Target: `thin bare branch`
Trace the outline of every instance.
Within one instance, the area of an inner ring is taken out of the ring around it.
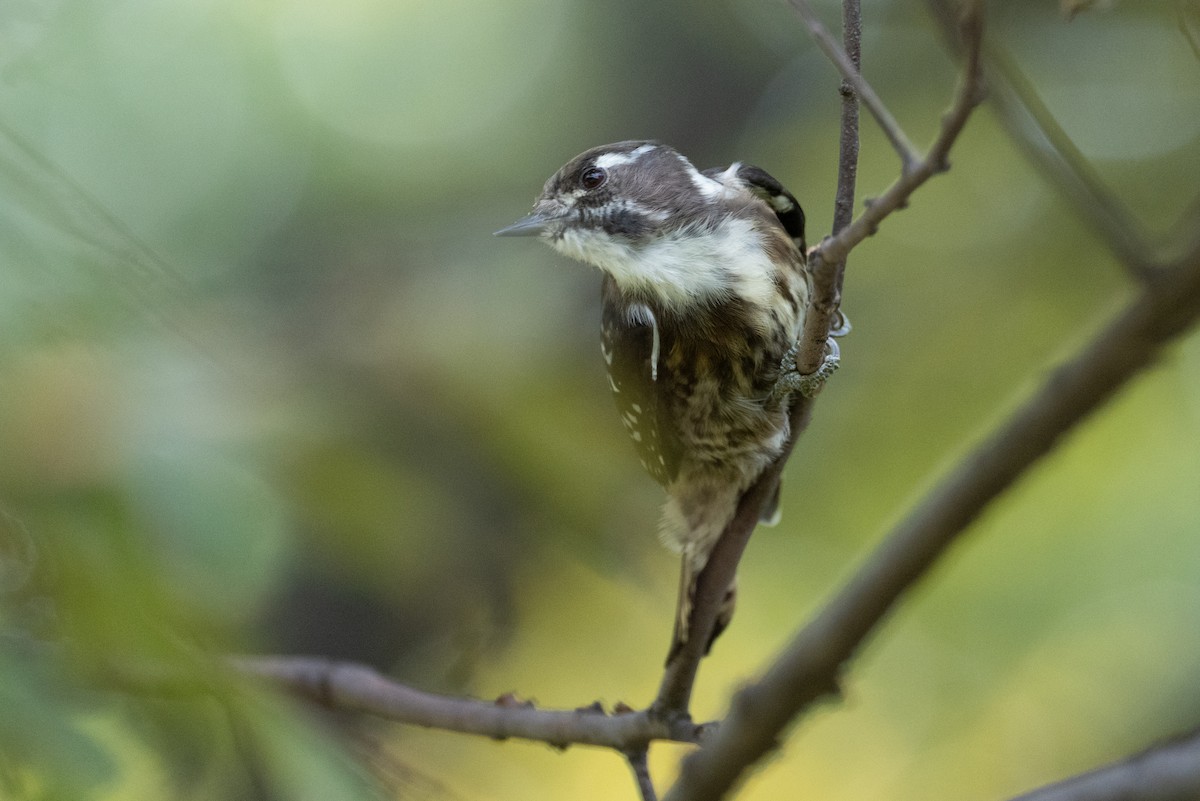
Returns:
[[[902,205],[913,191],[935,173],[945,169],[947,153],[980,99],[978,58],[969,59],[954,106],[943,121],[942,131],[929,153],[856,220],[809,252],[811,295],[797,357],[797,366],[802,373],[814,373],[824,357],[826,340],[840,305],[841,274],[848,253],[889,213]],[[666,669],[652,710],[685,721],[707,633],[712,630],[724,593],[736,574],[736,567],[758,520],[758,512],[771,493],[797,440],[807,426],[812,410],[812,400],[803,398],[793,406],[790,437],[782,455],[743,496],[737,515],[721,536],[698,580],[688,629],[695,634],[676,654]],[[981,10],[972,3],[964,20],[964,35],[976,54],[982,37]],[[872,221],[867,226],[862,222],[865,217]]]
[[[981,4],[972,1],[964,10],[960,25],[966,56],[962,75],[952,106],[943,119],[939,133],[928,153],[898,179],[880,196],[869,202],[865,211],[849,225],[824,240],[810,251],[808,268],[813,282],[812,295],[797,359],[801,372],[813,372],[822,361],[829,329],[840,304],[840,275],[836,265],[843,264],[852,249],[877,230],[878,226],[888,215],[905,206],[912,193],[934,175],[947,169],[949,153],[971,114],[984,97],[979,58],[983,35],[983,13]]]
[[[1011,801],[1192,801],[1200,797],[1200,731],[1152,748],[1127,759],[1021,795]]]
[[[1178,7],[1177,23],[1181,33],[1189,45],[1196,59],[1200,62],[1200,36],[1193,27],[1189,18],[1189,13],[1200,20],[1200,9],[1189,7],[1187,0],[1180,0]]]
[[[1009,55],[995,48],[990,48],[986,62],[993,103],[1006,130],[1043,173],[1053,176],[1051,183],[1063,193],[1076,211],[1134,277],[1143,280],[1152,268],[1153,251],[1149,245],[1149,237],[1127,208],[1105,184],[1092,165],[1058,123],[1026,76]]]
[[[858,94],[847,80],[843,80],[841,87],[841,102],[838,181],[835,196],[835,204],[831,234],[837,234],[851,223],[854,215],[860,139]],[[861,73],[861,49],[862,27],[860,0],[842,0],[843,49],[857,72]],[[825,264],[826,272],[813,280],[814,294],[827,307],[840,305],[846,262],[842,261],[829,266]],[[845,318],[836,322],[830,321],[845,333]]]
[[[790,0],[791,5],[801,17],[820,48],[854,90],[876,120],[901,159],[903,173],[908,173],[920,160],[920,153],[911,143],[900,125],[883,102],[863,77],[858,67],[857,60],[851,57],[827,30],[806,0]]]
[[[673,725],[685,725],[690,719],[688,711],[697,671],[704,656],[704,645],[719,613],[726,590],[734,579],[738,564],[750,537],[758,523],[760,510],[772,493],[795,442],[807,427],[813,406],[813,399],[801,397],[793,407],[791,418],[791,435],[782,454],[742,497],[734,518],[719,539],[697,580],[688,630],[694,633],[676,653],[666,667],[652,710]]]
[[[981,3],[971,2],[965,7],[960,26],[961,36],[966,54],[962,76],[952,106],[943,119],[939,133],[927,154],[877,198],[869,202],[866,210],[845,229],[820,243],[814,250],[817,257],[826,262],[835,262],[844,260],[849,251],[875,232],[880,224],[888,215],[904,206],[913,192],[933,176],[948,169],[948,154],[973,111],[983,99],[984,95],[980,65],[980,48],[982,43],[983,13]]]
[[[1050,450],[1071,430],[1159,357],[1164,346],[1195,324],[1200,315],[1200,251],[1193,251],[1177,264],[1159,270],[1138,296],[1071,359],[1052,373],[1039,390],[958,465],[890,534],[825,608],[798,634],[760,680],[735,695],[729,714],[703,748],[684,761],[679,780],[664,801],[715,801],[725,796],[749,768],[776,747],[785,727],[818,699],[836,690],[843,667],[895,604],[936,562],[986,507]]]
[[[647,752],[644,748],[626,754],[627,761],[633,773],[642,801],[657,801],[657,794],[653,785],[649,771],[647,759]]]
[[[1126,207],[1111,191],[1042,101],[1033,85],[1009,55],[999,46],[987,43],[983,50],[984,79],[989,87],[989,98],[1007,132],[1049,182],[1061,192],[1076,212],[1133,276],[1142,281],[1152,268],[1155,254],[1144,231]],[[932,13],[955,46],[953,21],[956,5],[950,0],[927,0]]]
[[[841,90],[842,99],[840,124],[838,181],[835,197],[835,206],[831,233],[836,234],[849,225],[853,218],[856,189],[859,148],[859,96],[849,79],[843,78]],[[861,9],[859,0],[843,0],[843,48],[855,73],[861,75]],[[841,285],[839,274],[838,286],[839,292]]]
[[[728,587],[733,580],[744,549],[759,520],[759,511],[773,492],[796,441],[806,428],[811,417],[813,401],[802,397],[794,403],[790,421],[790,436],[780,457],[741,498],[737,514],[721,536],[697,582],[688,627],[694,636],[677,651],[667,665],[652,710],[673,720],[688,721],[690,701],[700,663],[705,655],[703,648],[714,625]],[[835,203],[834,232],[848,225],[853,213],[858,154],[858,109],[857,94],[848,77],[843,83],[843,96],[838,188]],[[821,349],[812,361],[799,361],[800,371],[810,373],[817,369],[834,315],[837,311],[845,262],[829,265],[813,279],[814,297],[822,300],[822,312],[809,309],[807,330],[820,339]],[[859,84],[861,21],[858,0],[845,0],[843,12],[845,49],[836,48],[848,60]]]
[[[233,657],[229,663],[241,673],[271,682],[301,696],[338,709],[360,711],[399,722],[502,739],[515,738],[538,741],[562,748],[574,744],[602,746],[632,754],[655,739],[696,743],[704,729],[681,721],[668,721],[652,713],[633,711],[607,714],[597,705],[576,710],[548,710],[504,697],[494,702],[445,696],[420,691],[388,679],[369,667],[317,657]]]

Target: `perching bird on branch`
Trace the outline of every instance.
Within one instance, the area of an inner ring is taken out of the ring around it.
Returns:
[[[834,346],[816,374],[798,374],[793,351],[803,325],[808,289],[805,267],[804,215],[795,198],[764,170],[743,164],[700,172],[676,150],[656,142],[630,141],[593,148],[573,159],[548,180],[530,215],[497,232],[498,236],[537,235],[560,252],[603,270],[602,350],[620,415],[649,473],[665,488],[668,496],[661,524],[662,540],[682,553],[680,593],[671,655],[686,641],[695,581],[725,527],[731,522],[743,493],[779,455],[789,435],[789,410],[794,393],[814,394],[838,364]],[[736,588],[730,586],[708,647],[730,620]],[[763,522],[777,519],[778,488],[760,515]]]

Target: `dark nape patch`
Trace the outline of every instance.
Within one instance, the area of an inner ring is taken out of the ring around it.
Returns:
[[[805,218],[801,206],[792,194],[777,180],[763,169],[752,165],[741,165],[738,171],[738,176],[754,194],[764,200],[769,205],[781,224],[802,251],[806,249],[804,239]]]

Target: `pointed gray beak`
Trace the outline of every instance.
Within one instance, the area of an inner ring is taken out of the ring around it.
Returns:
[[[547,226],[550,221],[548,216],[538,212],[534,212],[512,224],[495,232],[494,236],[537,236],[547,230]]]

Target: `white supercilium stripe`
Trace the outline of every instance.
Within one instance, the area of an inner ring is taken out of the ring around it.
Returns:
[[[629,163],[654,150],[658,146],[651,144],[645,144],[627,153],[614,152],[612,153],[605,153],[596,158],[594,165],[603,169],[609,169]]]
[[[698,191],[705,197],[711,199],[719,197],[724,193],[726,188],[723,183],[707,176],[699,171],[681,154],[676,153],[678,157],[683,164],[690,179]]]

